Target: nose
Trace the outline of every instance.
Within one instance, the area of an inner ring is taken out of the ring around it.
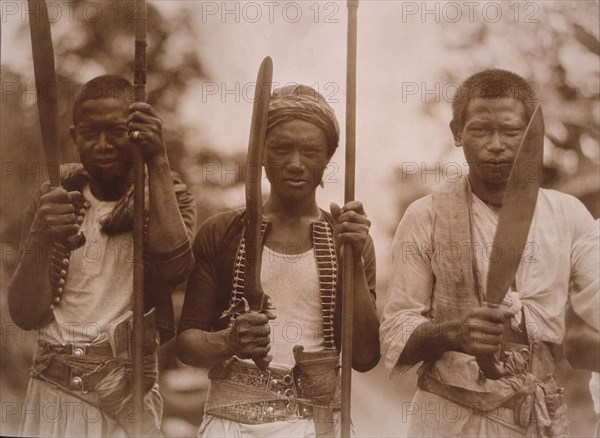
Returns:
[[[294,149],[288,156],[287,162],[286,162],[284,171],[285,175],[289,177],[289,176],[293,177],[301,175],[303,171],[303,165],[301,157],[300,150]]]
[[[496,153],[504,151],[506,148],[501,139],[499,132],[495,131],[489,140],[487,148],[490,152],[494,152]]]
[[[96,144],[96,149],[101,150],[111,149],[114,147],[108,135],[107,135],[105,131],[101,131],[98,135],[98,138]]]

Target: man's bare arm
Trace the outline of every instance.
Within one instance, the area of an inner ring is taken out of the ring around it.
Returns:
[[[68,192],[60,187],[50,191],[48,184],[42,187],[42,194],[33,221],[20,250],[18,264],[8,289],[8,303],[11,316],[14,322],[23,329],[32,329],[38,326],[48,314],[52,300],[52,294],[49,281],[49,275],[50,263],[48,258],[51,246],[56,242],[66,243],[68,238],[77,234],[85,212],[86,202],[80,192]]]
[[[216,332],[210,332],[194,328],[187,329],[177,335],[177,355],[185,364],[201,367],[208,367],[220,363],[234,355],[243,359],[252,359],[265,358],[270,350],[270,328],[268,324],[269,318],[266,314],[255,312],[250,312],[239,315],[236,319],[232,327]]]

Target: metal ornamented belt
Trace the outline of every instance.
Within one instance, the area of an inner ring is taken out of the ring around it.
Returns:
[[[36,365],[33,366],[34,371],[33,376],[41,377],[49,383],[54,384],[71,391],[79,391],[84,394],[93,389],[98,382],[117,366],[116,363],[105,366],[98,372],[87,372],[73,367],[51,356],[47,361],[46,365],[37,372],[35,372]],[[109,358],[114,356],[109,342],[97,345],[89,344],[51,344],[40,340],[39,345],[40,357],[49,354],[54,354],[63,357],[71,356],[75,359],[80,359],[86,357],[90,357],[94,362],[103,358]]]
[[[261,424],[280,421],[315,418],[318,406],[308,400],[298,398],[299,392],[293,370],[281,367],[270,367],[263,371],[254,365],[243,362],[234,357],[223,364],[212,367],[208,373],[211,380],[207,402],[205,406],[205,414],[214,416],[245,424]]]

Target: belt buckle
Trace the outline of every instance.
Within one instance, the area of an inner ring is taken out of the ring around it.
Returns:
[[[44,348],[47,350],[56,352],[60,354],[72,354],[72,350],[73,344],[61,343],[63,344],[49,344]]]
[[[79,357],[87,356],[88,354],[88,349],[90,345],[91,344],[87,343],[82,345],[69,344],[71,345],[70,354],[74,356]]]
[[[87,394],[88,391],[85,385],[85,382],[83,378],[83,372],[74,372],[72,368],[69,365],[68,382],[68,389],[71,390],[79,391],[83,394]]]

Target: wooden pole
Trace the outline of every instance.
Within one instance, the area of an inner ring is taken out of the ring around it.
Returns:
[[[134,292],[133,315],[133,345],[132,370],[133,378],[132,389],[133,393],[132,397],[137,421],[134,429],[136,436],[143,436],[143,424],[142,420],[144,391],[143,384],[143,324],[144,302],[144,236],[145,214],[145,164],[141,152],[135,144],[133,148],[134,166],[134,216],[133,231],[134,253],[134,269],[133,282]],[[146,0],[136,0],[135,70],[134,78],[135,101],[144,102],[146,97]]]
[[[355,160],[356,154],[355,150],[356,120],[356,75],[357,53],[357,18],[358,0],[348,0],[347,59],[346,100],[346,145],[345,168],[345,204],[355,199]],[[350,244],[345,244],[343,248],[343,300],[342,313],[343,317],[342,328],[342,368],[341,372],[342,380],[341,391],[342,395],[341,414],[341,437],[350,437],[351,431],[351,394],[352,360],[353,314],[353,295],[354,289],[353,278],[354,255]]]

